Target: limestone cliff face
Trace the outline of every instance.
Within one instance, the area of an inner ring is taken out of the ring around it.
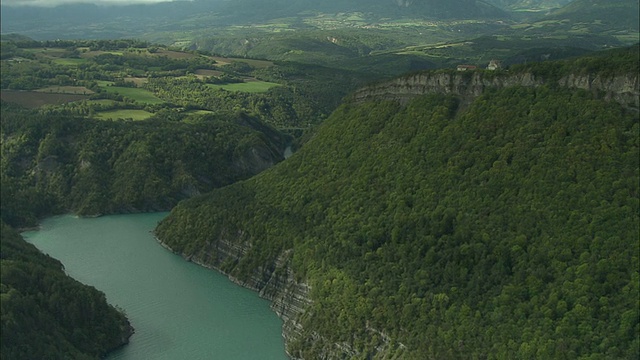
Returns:
[[[316,356],[321,359],[352,358],[359,358],[365,356],[353,348],[351,344],[345,342],[337,343],[329,341],[311,328],[305,334],[301,318],[310,307],[312,300],[310,296],[310,287],[307,283],[298,281],[290,267],[291,250],[283,251],[274,262],[266,266],[257,268],[248,278],[239,278],[234,276],[236,268],[234,264],[239,262],[250,252],[252,247],[250,241],[246,239],[243,231],[232,234],[226,234],[210,242],[208,246],[189,256],[183,256],[187,260],[207,268],[219,271],[228,276],[235,283],[258,292],[261,297],[271,301],[271,308],[283,321],[282,333],[287,353],[291,359],[300,359],[305,358],[296,350],[292,350],[290,346],[300,340],[313,343],[320,349]],[[403,344],[398,343],[393,344],[390,337],[378,329],[367,327],[366,331],[380,339],[378,344],[375,358],[399,359],[398,354],[402,354]],[[159,240],[162,246],[175,253],[175,251]]]
[[[261,143],[247,149],[242,153],[235,155],[232,164],[232,168],[236,171],[240,173],[258,174],[260,172],[274,165],[283,159],[284,148],[276,148],[273,146],[269,146],[265,143]]]
[[[640,108],[640,102],[639,79],[638,74],[632,74],[606,77],[598,76],[588,75],[571,75],[562,77],[557,83],[561,86],[586,90],[603,95],[606,100],[612,100],[618,102],[624,106],[636,109]]]
[[[228,265],[238,263],[247,253],[251,248],[250,242],[242,240],[244,234],[240,232],[235,234],[229,234],[211,242],[209,246],[190,256],[185,256],[186,259],[202,266],[219,271],[227,275],[233,282],[258,292],[260,296],[271,301],[271,308],[283,321],[282,335],[285,341],[285,345],[291,344],[296,338],[302,334],[302,326],[299,319],[312,302],[309,294],[310,288],[307,284],[296,280],[290,266],[291,251],[284,251],[273,263],[255,270],[248,279],[240,279],[234,276],[233,266]],[[165,247],[174,252],[171,248],[161,243]]]
[[[552,81],[537,77],[530,73],[523,73],[511,74],[507,72],[496,73],[482,71],[464,72],[436,72],[420,73],[369,86],[356,91],[353,97],[353,101],[360,102],[375,100],[391,100],[405,103],[417,96],[436,93],[457,95],[461,97],[464,103],[469,103],[476,97],[481,95],[488,89],[514,86],[535,87],[547,84],[551,85]],[[557,85],[572,88],[587,90],[608,100],[616,101],[625,106],[637,109],[640,107],[640,94],[638,74],[630,74],[605,77],[588,75],[567,75],[557,81]]]
[[[309,292],[310,288],[306,283],[296,281],[293,273],[288,265],[290,250],[280,255],[275,264],[275,270],[271,272],[267,281],[258,285],[264,285],[259,290],[260,296],[271,301],[271,308],[283,321],[283,329],[282,334],[286,344],[290,344],[302,334],[302,326],[298,318],[304,313],[311,303]]]

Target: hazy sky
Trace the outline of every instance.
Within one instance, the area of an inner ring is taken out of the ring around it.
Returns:
[[[106,4],[125,5],[137,3],[137,4],[144,3],[154,3],[170,1],[172,0],[2,0],[2,5],[15,6],[25,6],[23,5],[36,6],[51,7],[56,6],[61,4],[76,3],[83,3]]]

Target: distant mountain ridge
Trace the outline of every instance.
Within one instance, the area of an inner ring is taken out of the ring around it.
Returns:
[[[4,34],[0,35],[0,41],[11,41],[15,42],[22,41],[33,41],[33,39],[23,35],[13,33],[11,34]]]
[[[592,23],[596,22],[614,24],[621,27],[626,27],[637,30],[640,28],[639,24],[640,20],[640,8],[638,0],[574,0],[566,6],[560,9],[554,11],[547,17],[557,19],[570,19],[574,22]]]
[[[468,0],[363,0],[315,2],[310,0],[283,1],[279,0],[269,1],[243,0],[233,2],[217,0],[209,1],[197,0],[195,1],[180,1],[152,4],[139,4],[123,6],[104,6],[92,4],[68,4],[50,8],[23,6],[18,7],[2,5],[1,19],[1,33],[19,33],[43,39],[68,38],[97,38],[134,37],[138,34],[175,28],[180,30],[182,22],[197,19],[201,27],[235,24],[250,24],[279,18],[296,17],[315,12],[337,13],[342,12],[361,12],[385,18],[406,17],[418,17],[438,19],[493,17],[507,17],[506,13],[498,8],[484,1]]]

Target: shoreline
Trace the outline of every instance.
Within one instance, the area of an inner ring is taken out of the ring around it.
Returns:
[[[186,261],[190,262],[209,270],[213,270],[225,276],[233,283],[244,288],[251,290],[257,293],[260,298],[270,301],[270,310],[276,314],[279,319],[283,321],[282,326],[281,332],[281,336],[284,340],[285,348],[285,352],[286,356],[290,359],[295,359],[289,352],[286,345],[286,338],[284,334],[284,327],[285,323],[283,318],[273,308],[274,301],[263,296],[260,290],[243,282],[223,271],[219,268],[211,265],[208,265],[200,261],[193,259],[193,257],[187,257],[183,254],[175,251],[169,246],[160,240],[153,230],[151,232],[153,237],[160,246],[174,254],[179,256]]]

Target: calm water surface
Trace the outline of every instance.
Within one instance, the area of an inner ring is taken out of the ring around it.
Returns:
[[[123,359],[170,359],[239,359],[287,359],[281,334],[281,321],[269,308],[268,301],[259,298],[256,293],[232,283],[223,275],[188,262],[160,246],[150,232],[167,213],[121,215],[82,219],[69,215],[50,218],[41,223],[41,230],[22,233],[24,237],[44,252],[61,261],[69,275],[104,292],[109,303],[124,309],[136,332],[130,339],[130,344],[110,355],[108,360]]]

